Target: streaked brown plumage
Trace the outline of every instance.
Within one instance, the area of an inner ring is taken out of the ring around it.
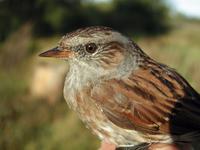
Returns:
[[[96,134],[102,139],[106,140],[119,146],[135,145],[142,143],[172,143],[200,141],[200,96],[189,84],[185,79],[174,70],[166,66],[157,62],[148,56],[134,43],[129,39],[117,32],[107,27],[89,27],[77,30],[64,36],[55,49],[42,53],[41,56],[62,58],[67,59],[70,65],[70,69],[65,82],[64,94],[67,102],[71,108],[78,112],[79,116],[87,125]]]

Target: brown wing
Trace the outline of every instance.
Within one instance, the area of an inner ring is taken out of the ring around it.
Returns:
[[[133,72],[130,76],[119,80],[115,79],[107,81],[98,85],[93,88],[92,92],[92,96],[97,102],[101,107],[106,116],[115,124],[123,128],[136,130],[143,131],[154,134],[161,133],[165,133],[180,134],[192,132],[196,131],[200,131],[200,97],[198,93],[177,73],[173,70],[163,65],[154,63],[150,63],[149,66],[141,67],[137,70]]]

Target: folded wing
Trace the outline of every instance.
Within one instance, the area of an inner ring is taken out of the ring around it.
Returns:
[[[94,87],[91,94],[92,98],[98,103],[109,120],[118,126],[126,129],[137,130],[148,133],[153,134],[161,134],[170,133],[179,135],[180,134],[189,133],[193,132],[200,131],[200,97],[198,93],[187,83],[187,81],[172,69],[163,65],[152,62],[145,66],[140,66],[138,70],[134,71],[130,76],[119,79],[108,80]]]

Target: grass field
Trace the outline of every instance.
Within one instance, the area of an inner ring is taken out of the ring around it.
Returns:
[[[30,95],[30,82],[35,64],[39,61],[41,61],[37,56],[38,51],[33,51],[21,59],[18,64],[11,64],[11,67],[5,67],[3,62],[1,62],[0,75],[0,149],[33,150],[37,149],[48,150],[54,149],[65,150],[90,150],[97,149],[100,143],[96,137],[80,122],[75,113],[69,110],[62,96],[58,100],[52,104],[47,102],[44,98],[35,98]],[[153,37],[144,37],[134,38],[141,48],[153,58],[174,68],[186,78],[192,85],[196,89],[200,92],[200,21],[192,21],[190,22],[181,22],[176,25],[172,31],[164,35]],[[59,39],[59,35],[51,38],[38,39],[34,39],[34,45],[32,43],[31,49],[44,50],[55,45],[55,44]],[[52,61],[56,64],[64,64],[64,62],[51,60],[42,60],[46,62]]]

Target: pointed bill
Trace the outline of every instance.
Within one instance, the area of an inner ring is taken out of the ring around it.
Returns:
[[[61,50],[60,48],[57,47],[53,48],[38,55],[41,57],[47,57],[62,58],[69,58],[74,55],[74,52],[70,50]]]

